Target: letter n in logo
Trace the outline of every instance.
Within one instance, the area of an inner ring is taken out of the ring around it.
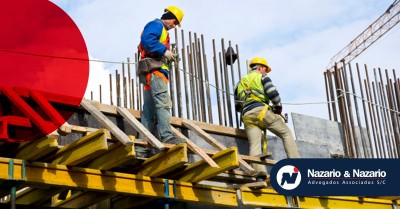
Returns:
[[[277,173],[277,180],[279,184],[282,188],[286,190],[290,190],[294,189],[300,184],[301,180],[301,175],[299,170],[295,167],[291,165],[286,165],[279,169],[279,170]]]

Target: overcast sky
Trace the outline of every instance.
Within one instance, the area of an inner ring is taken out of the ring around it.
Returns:
[[[112,61],[125,61],[127,57],[134,57],[141,32],[145,24],[149,21],[160,17],[164,8],[170,5],[175,5],[181,8],[185,14],[182,24],[182,29],[204,35],[207,47],[211,48],[211,40],[224,38],[239,46],[242,65],[244,70],[245,59],[250,59],[255,56],[262,56],[267,59],[272,69],[270,76],[280,93],[284,104],[284,112],[289,113],[293,112],[328,119],[327,104],[315,105],[292,105],[291,103],[325,102],[326,98],[323,73],[331,58],[384,13],[393,0],[306,0],[299,1],[291,0],[249,0],[245,1],[233,0],[223,0],[213,1],[209,0],[195,1],[173,0],[169,1],[103,0],[82,0],[78,1],[58,0],[51,0],[70,15],[80,29],[87,44],[90,56],[96,59]],[[362,64],[366,64],[371,68],[378,67],[392,69],[400,69],[400,39],[399,24],[354,61]],[[98,86],[102,83],[108,83],[108,74],[121,66],[98,63],[91,64],[89,83],[86,98],[90,97],[90,91],[98,92]]]

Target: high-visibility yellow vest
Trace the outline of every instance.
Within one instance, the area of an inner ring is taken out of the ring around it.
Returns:
[[[237,91],[238,97],[237,97],[240,101],[242,108],[246,106],[250,103],[254,101],[263,102],[261,103],[269,104],[269,100],[268,96],[264,93],[264,88],[261,82],[262,76],[263,75],[257,72],[252,72],[242,78],[237,88]]]

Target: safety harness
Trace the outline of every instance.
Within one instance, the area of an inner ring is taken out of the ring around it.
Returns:
[[[253,91],[251,88],[251,85],[256,76],[253,76],[247,84],[246,86],[243,79],[241,80],[241,84],[244,88],[243,92],[245,93],[245,96],[242,102],[245,104],[248,98],[249,98],[256,101],[264,103],[263,109],[261,111],[258,115],[257,117],[258,125],[257,125],[261,130],[262,128],[263,136],[263,145],[262,152],[265,153],[267,148],[267,143],[266,130],[264,124],[263,119],[268,109],[272,108],[262,100],[258,95],[261,94],[257,91]],[[247,116],[242,116],[242,120],[245,125],[248,126],[257,126],[253,124],[254,118],[255,117]]]

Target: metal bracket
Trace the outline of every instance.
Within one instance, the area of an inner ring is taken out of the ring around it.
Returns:
[[[287,201],[288,207],[289,208],[300,208],[298,204],[298,197],[296,196],[285,196]]]
[[[398,204],[399,203],[395,200],[391,201],[393,202],[392,207],[393,205],[393,209],[399,209]]]

